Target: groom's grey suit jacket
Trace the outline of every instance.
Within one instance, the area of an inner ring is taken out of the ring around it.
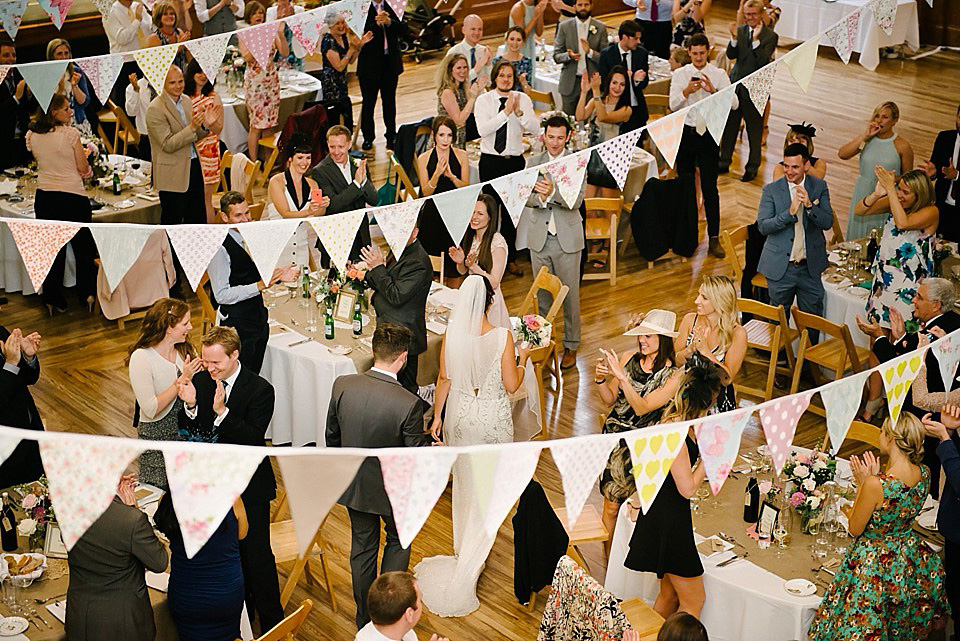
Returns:
[[[533,251],[542,251],[547,238],[549,221],[552,212],[555,222],[557,239],[563,252],[570,253],[581,251],[585,246],[583,225],[579,209],[584,198],[586,189],[586,173],[578,195],[572,203],[567,203],[560,194],[559,189],[555,189],[545,204],[538,193],[532,191],[524,211],[524,218],[526,218],[528,247]],[[549,152],[545,151],[527,159],[526,168],[534,167],[550,162]],[[566,149],[562,157],[571,154]]]

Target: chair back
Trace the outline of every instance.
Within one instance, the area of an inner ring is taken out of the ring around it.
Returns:
[[[737,302],[738,310],[741,314],[749,314],[755,317],[759,317],[778,325],[782,328],[787,328],[787,318],[783,306],[774,306],[751,299],[742,298],[738,298]]]
[[[524,91],[531,99],[533,103],[540,103],[549,105],[549,110],[552,111],[556,110],[556,105],[554,96],[552,92],[540,91],[529,87]],[[540,114],[543,110],[535,110]]]
[[[831,244],[834,245],[844,242],[844,234],[839,219],[834,212],[834,215],[832,229],[833,235],[831,240]]]
[[[732,230],[726,230],[721,233],[720,242],[726,254],[726,259],[732,270],[732,278],[735,283],[741,283],[743,276],[743,265],[740,260],[738,250],[741,246],[745,246],[748,236],[748,225],[743,225]]]
[[[306,620],[307,616],[313,607],[313,602],[309,599],[305,599],[295,611],[289,615],[267,632],[258,638],[257,641],[294,641],[301,628]]]
[[[224,152],[220,160],[220,179],[218,184],[216,193],[219,194],[229,191],[230,187],[228,180],[227,170],[232,168],[233,154],[229,151],[224,151]]]
[[[670,114],[671,110],[669,104],[669,96],[664,94],[650,94],[643,96],[647,105],[649,116],[648,122]]]
[[[844,441],[851,440],[865,444],[871,447],[879,449],[880,445],[879,440],[881,428],[866,422],[854,420],[851,424]],[[830,452],[830,446],[829,435],[825,434],[821,446],[821,451]]]
[[[550,293],[553,297],[553,303],[544,318],[552,324],[558,312],[562,307],[563,302],[569,290],[568,286],[563,284],[558,277],[549,273],[547,266],[542,266],[521,305],[519,313],[521,317],[530,314],[536,314],[538,309],[537,304],[537,295],[542,290]]]
[[[854,372],[859,372],[862,368],[858,354],[858,350],[853,342],[849,328],[845,325],[837,324],[819,316],[801,311],[793,306],[792,313],[796,328],[802,333],[814,330],[827,335],[841,343]],[[836,376],[842,376],[842,371],[838,371]],[[807,359],[812,360],[808,354]]]
[[[623,196],[613,198],[584,198],[584,207],[586,212],[601,212],[604,216],[600,218],[587,218],[585,235],[586,239],[608,239],[611,234],[610,226],[615,223],[623,205]]]
[[[718,50],[714,63],[715,66],[723,70],[729,75],[733,65],[733,62],[727,57],[725,48]]]
[[[264,201],[259,201],[257,202],[250,202],[248,209],[252,221],[257,221],[261,220],[265,208],[266,202]]]
[[[216,310],[213,306],[212,301],[205,288],[209,280],[209,274],[205,272],[197,288],[196,293],[201,305],[201,329],[203,334],[212,327],[216,325]]]
[[[438,282],[442,285],[444,284],[444,277],[445,261],[443,255],[437,256],[432,256],[431,254],[430,258],[434,274],[438,274],[439,278]]]
[[[117,125],[114,138],[115,142],[115,149],[118,145],[118,143],[121,139],[123,143],[123,152],[126,156],[129,144],[139,145],[140,139],[140,134],[135,126],[124,111],[114,104],[112,108],[117,121]]]
[[[412,182],[400,163],[397,159],[393,151],[388,150],[388,181],[396,180],[396,192],[395,203],[410,200],[414,200],[418,198],[418,193]]]

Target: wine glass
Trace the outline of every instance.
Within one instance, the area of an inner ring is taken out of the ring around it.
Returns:
[[[711,493],[708,483],[705,481],[697,488],[696,495],[699,503],[701,503],[709,497]]]
[[[774,541],[776,542],[777,548],[775,555],[777,558],[781,558],[785,555],[783,551],[789,547],[790,543],[790,534],[788,529],[784,522],[783,516],[784,512],[782,511],[777,520],[774,528],[772,534]]]
[[[849,251],[846,247],[842,246],[838,250],[838,255],[840,260],[840,264],[838,266],[838,272],[846,276],[848,272],[848,267]]]

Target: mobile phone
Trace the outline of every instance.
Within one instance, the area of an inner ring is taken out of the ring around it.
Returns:
[[[698,76],[693,76],[692,78],[691,76],[691,81],[696,82],[698,82],[702,79]]]
[[[323,191],[319,188],[315,188],[311,190],[311,196],[310,200],[314,203],[320,203],[323,197]]]
[[[362,151],[356,150],[352,150],[348,152],[349,156],[357,161],[365,159],[365,155]]]

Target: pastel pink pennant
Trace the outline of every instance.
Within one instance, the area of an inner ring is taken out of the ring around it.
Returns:
[[[683,132],[683,125],[687,110],[685,109],[655,120],[647,125],[647,130],[662,155],[670,167],[674,166]]]
[[[79,224],[63,222],[28,221],[19,221],[5,220],[15,241],[34,289],[40,289],[58,253],[76,234],[82,228]]]
[[[584,187],[586,176],[586,169],[590,155],[590,150],[568,154],[541,166],[541,171],[551,176],[560,195],[565,202],[571,205],[575,203]]]
[[[378,208],[373,212],[378,225],[383,235],[390,247],[395,257],[399,259],[410,238],[411,234],[424,201],[424,199],[410,200]]]
[[[845,64],[848,63],[852,53],[856,46],[860,20],[861,16],[861,9],[859,8],[846,16],[838,23],[826,30],[826,35],[833,44],[838,55]]]
[[[296,39],[310,54],[314,53],[320,38],[320,24],[323,20],[326,8],[321,7],[324,11],[323,13],[315,14],[312,12],[308,12],[291,16],[286,19],[287,26],[291,29]]]
[[[955,331],[933,342],[930,348],[933,352],[938,362],[941,378],[943,382],[944,388],[948,390],[952,388],[952,380],[956,373],[958,364],[960,361],[960,331]]]
[[[738,455],[743,430],[751,418],[753,409],[745,408],[708,416],[696,426],[697,442],[709,482],[714,495],[718,494],[729,474]]]
[[[273,49],[278,29],[282,22],[267,22],[259,25],[238,30],[234,33],[246,47],[259,65],[263,67],[268,65],[273,54]]]
[[[532,192],[540,170],[534,166],[519,172],[508,174],[489,183],[500,197],[515,226],[519,223],[524,208]]]
[[[228,231],[228,227],[223,225],[172,225],[166,227],[167,235],[193,290],[196,291],[205,271],[213,257],[222,245]]]
[[[388,4],[397,16],[398,18],[402,19],[404,12],[406,4],[405,0],[387,0]]]
[[[123,57],[119,55],[105,55],[75,60],[74,63],[83,70],[100,101],[105,104],[120,73],[123,63]]]
[[[420,448],[408,453],[387,453],[378,455],[382,472],[385,490],[391,504],[400,542],[403,547],[408,547],[422,527],[448,482],[451,467],[458,455],[447,448]]]
[[[50,17],[54,25],[60,30],[73,3],[73,0],[38,0],[38,3],[41,7]]]
[[[876,23],[884,33],[888,36],[892,35],[894,25],[896,17],[898,0],[873,0],[867,5],[872,9]]]
[[[759,411],[760,420],[766,437],[771,457],[775,467],[775,471],[779,475],[789,455],[798,422],[800,418],[807,408],[813,395],[816,390],[810,390],[776,400],[772,404],[763,406]]]

